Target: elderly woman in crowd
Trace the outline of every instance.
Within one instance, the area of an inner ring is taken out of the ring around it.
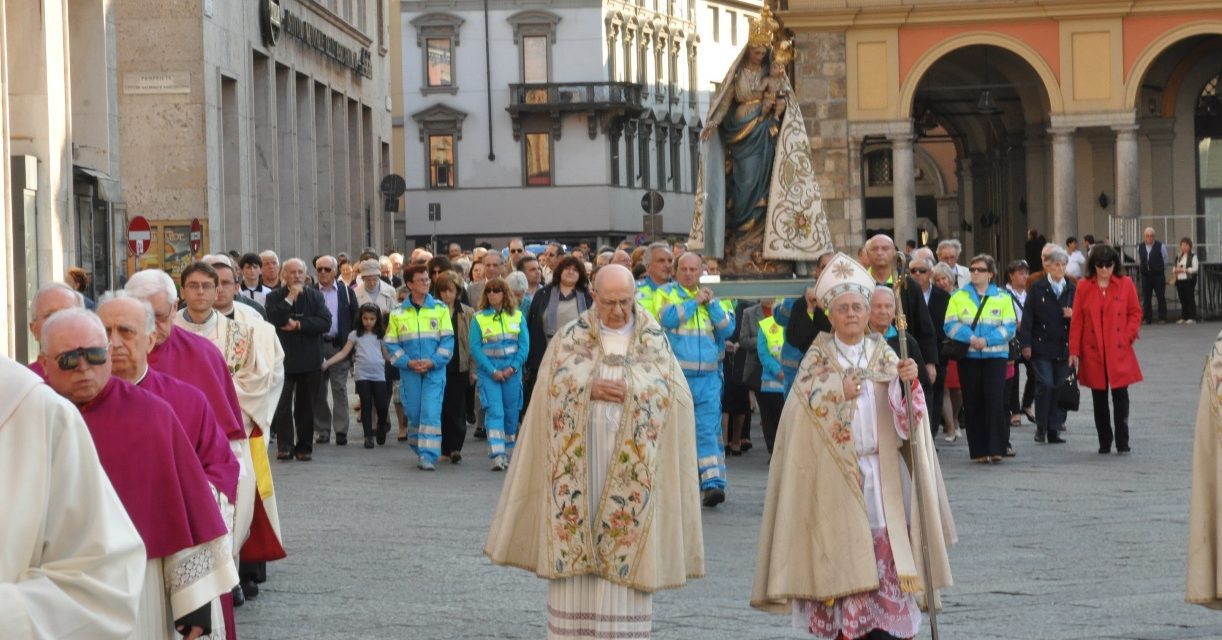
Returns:
[[[942,368],[938,372],[938,379],[943,391],[941,399],[942,403],[941,417],[944,431],[944,441],[955,442],[959,436],[959,419],[963,401],[958,372],[957,360],[942,358]],[[936,325],[941,344],[946,344],[947,338],[944,330],[947,309],[950,298],[957,290],[954,285],[954,270],[946,264],[939,263],[934,265],[930,271],[932,284],[932,289],[940,290],[941,306],[936,312],[931,303],[930,308],[931,319]],[[929,299],[933,299],[932,292]]]
[[[977,463],[1000,462],[1004,456],[1014,456],[1014,451],[1009,445],[1009,424],[1006,419],[1004,397],[1005,379],[1010,341],[1016,330],[1015,310],[1009,295],[993,283],[996,272],[996,263],[990,255],[980,254],[972,259],[969,266],[970,282],[952,295],[946,315],[944,329],[948,339],[968,344],[967,355],[958,361],[965,411],[965,419],[970,455]]]
[[[1133,283],[1129,278],[1116,272],[1120,264],[1120,256],[1113,246],[1098,244],[1091,249],[1085,278],[1078,283],[1073,303],[1069,337],[1069,366],[1077,369],[1080,384],[1091,389],[1095,424],[1098,435],[1100,455],[1109,453],[1114,440],[1118,453],[1128,453],[1130,449],[1128,424],[1129,408],[1128,386],[1143,380],[1133,345],[1139,337],[1142,312]],[[1109,388],[1112,396],[1115,430],[1113,434],[1108,402]]]
[[[1060,408],[1056,400],[1056,388],[1068,375],[1068,340],[1076,285],[1066,274],[1069,258],[1066,250],[1051,244],[1046,246],[1043,261],[1045,275],[1033,282],[1028,292],[1020,325],[1019,336],[1023,357],[1029,361],[1036,386],[1034,399],[1036,431],[1034,442],[1065,443],[1059,432],[1063,432],[1067,413]]]

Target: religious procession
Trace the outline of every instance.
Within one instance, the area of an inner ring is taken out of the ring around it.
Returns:
[[[868,233],[861,244],[834,246],[804,117],[790,77],[796,43],[765,3],[703,117],[691,232],[675,242],[641,236],[618,243],[509,240],[383,254],[375,249],[282,259],[275,249],[205,254],[176,271],[140,269],[94,300],[81,268],[31,295],[27,330],[36,352],[27,363],[0,356],[0,514],[0,639],[450,638],[814,637],[838,640],[992,637],[963,631],[970,598],[997,588],[977,564],[1005,558],[980,531],[989,509],[1018,468],[1040,473],[1031,492],[1053,496],[1051,462],[1090,448],[1091,459],[1133,467],[1163,435],[1131,426],[1131,388],[1144,381],[1143,331],[1167,332],[1166,284],[1177,286],[1183,331],[1200,321],[1194,298],[1200,265],[1189,237],[1174,257],[1152,227],[1133,248],[1093,234],[1052,238],[1031,227],[1021,256],[964,255],[960,240]],[[1222,337],[1219,333],[1204,363],[1191,452],[1180,451],[1179,466],[1191,469],[1190,501],[1158,514],[1187,526],[1186,564],[1150,570],[1174,578],[1177,601],[1222,609]],[[1057,621],[1057,631],[1011,629],[1012,637],[1222,637],[1220,622],[1133,633]],[[733,607],[702,611],[714,626],[686,627],[671,592],[710,582]],[[438,619],[428,590],[475,583],[480,599],[450,605],[479,625],[478,633]],[[307,594],[361,591],[334,619],[348,630],[314,628]],[[389,570],[398,612],[364,604],[375,596],[364,578]],[[325,549],[346,536],[378,549],[368,562]],[[749,619],[750,633],[721,626],[758,611],[783,617]],[[959,543],[992,548],[968,562],[955,557]],[[1088,388],[1093,434],[1075,424]],[[368,529],[349,529],[365,510],[383,517]],[[1040,519],[1037,501],[1022,505],[1024,519]],[[511,611],[528,621],[523,628],[497,618]],[[1181,363],[1180,387],[1200,363]],[[1048,531],[1045,549],[1070,542]],[[1047,577],[1031,588],[1051,590],[1060,577]],[[284,614],[301,624],[274,632]],[[521,577],[541,579],[542,590],[522,586]],[[400,491],[432,497],[401,503]],[[1095,583],[1088,566],[1075,580]]]

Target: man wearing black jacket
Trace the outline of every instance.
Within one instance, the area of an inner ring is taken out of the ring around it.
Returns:
[[[321,380],[322,350],[321,336],[331,328],[331,317],[322,294],[316,289],[305,286],[306,268],[304,261],[294,258],[285,262],[281,270],[283,285],[268,294],[266,306],[269,320],[277,329],[277,335],[285,352],[284,367],[285,378],[284,387],[273,420],[273,430],[277,433],[278,451],[277,460],[311,460],[314,425],[314,398]]]
[[[939,347],[945,339],[944,322],[951,294],[932,285],[932,268],[934,264],[933,259],[918,252],[917,256],[912,259],[908,266],[910,278],[917,282],[923,298],[926,303]],[[942,402],[947,363],[940,362],[936,367],[936,374],[932,379],[932,397],[928,398],[926,403],[931,428],[935,436],[942,422]]]
[[[357,308],[356,297],[351,289],[338,280],[338,261],[330,255],[323,255],[314,260],[317,274],[317,289],[322,295],[331,319],[329,328],[322,334],[322,358],[328,359],[343,349],[356,319]],[[334,429],[336,446],[346,445],[349,422],[349,406],[346,386],[351,363],[351,357],[336,364],[320,375],[320,387],[315,397],[314,412],[316,444],[329,443],[330,435]],[[328,388],[331,396],[331,405],[328,404]]]
[[[904,279],[901,297],[903,311],[908,323],[907,330],[918,342],[928,376],[932,383],[936,381],[939,358],[939,345],[936,332],[920,286],[912,277],[900,274]],[[893,286],[897,249],[892,239],[884,234],[877,234],[868,240],[865,247],[870,271],[878,286]]]

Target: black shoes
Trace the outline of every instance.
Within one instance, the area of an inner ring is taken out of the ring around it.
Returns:
[[[241,607],[245,602],[245,597],[240,585],[234,587],[231,592],[231,596],[233,601],[233,608]]]
[[[282,451],[277,454],[277,460],[282,461],[288,461],[292,460],[294,456],[292,452],[286,452]]]
[[[346,446],[347,442],[347,434],[336,434],[335,441],[336,446]]]
[[[239,588],[244,595],[246,599],[254,599],[258,597],[259,591],[258,584],[253,580],[242,580],[238,588]]]
[[[364,445],[363,445],[365,449],[373,449],[375,446],[374,442],[374,438],[370,437],[366,437],[364,440]]]
[[[714,507],[724,502],[726,498],[724,490],[715,488],[702,491],[702,505],[709,508]]]
[[[462,460],[462,455],[460,451],[455,451],[450,453],[449,457],[451,464],[457,464]]]
[[[1041,432],[1037,432],[1034,437],[1034,441],[1038,443],[1042,443],[1046,442],[1046,438],[1045,434]]]
[[[1054,432],[1047,435],[1047,443],[1059,444],[1064,443],[1067,441],[1061,437]]]
[[[311,461],[312,457],[311,453],[302,452],[294,454],[297,461]]]
[[[487,436],[485,428],[481,427],[477,427],[473,433],[473,438],[480,440],[486,440]]]

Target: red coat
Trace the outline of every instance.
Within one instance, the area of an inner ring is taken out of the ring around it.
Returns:
[[[1080,384],[1092,389],[1122,388],[1141,381],[1143,377],[1132,345],[1138,339],[1142,314],[1135,288],[1131,280],[1123,276],[1113,276],[1105,294],[1098,286],[1095,279],[1083,279],[1078,281],[1073,307],[1069,338],[1069,354],[1079,357],[1078,375]]]

